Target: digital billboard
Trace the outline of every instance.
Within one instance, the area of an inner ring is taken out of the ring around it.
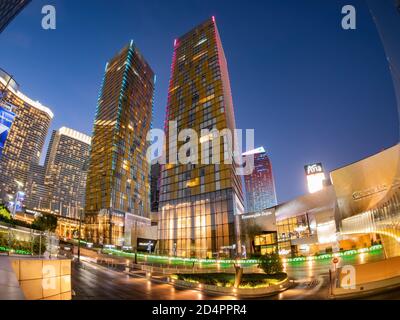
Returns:
[[[0,105],[0,157],[1,155],[7,138],[11,127],[15,117],[15,114],[4,107]]]
[[[137,238],[137,250],[143,252],[147,252],[151,253],[154,252],[154,251],[157,241],[158,240],[139,238]]]
[[[322,190],[326,178],[324,173],[323,168],[321,163],[313,163],[315,164],[311,164],[304,166],[307,179],[308,187],[310,193],[314,193],[318,191]]]

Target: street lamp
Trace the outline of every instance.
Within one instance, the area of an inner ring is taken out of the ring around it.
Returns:
[[[80,263],[80,252],[81,236],[81,232],[82,216],[82,211],[84,210],[80,210],[79,220],[79,224],[78,239],[78,263]]]

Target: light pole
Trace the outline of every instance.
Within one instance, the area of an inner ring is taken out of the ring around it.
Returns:
[[[82,216],[82,210],[80,210],[79,220],[79,224],[78,239],[78,263],[80,263],[80,252],[81,236],[81,232]]]

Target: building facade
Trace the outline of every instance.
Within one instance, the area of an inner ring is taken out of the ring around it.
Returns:
[[[131,230],[141,225],[150,225],[150,168],[146,158],[146,153],[149,145],[146,140],[146,136],[151,127],[151,123],[155,77],[154,73],[133,42],[132,42],[110,60],[106,67],[103,83],[98,102],[93,133],[86,193],[86,204],[85,209],[87,228],[87,235],[91,242],[107,244],[130,245],[131,241]]]
[[[167,164],[162,167],[160,193],[159,242],[157,250],[162,254],[181,256],[212,257],[238,254],[241,250],[240,239],[240,225],[238,221],[238,215],[244,212],[241,180],[236,173],[234,164],[225,163],[215,164],[194,163],[190,160],[185,164],[176,162],[170,155],[177,154],[179,148],[188,140],[183,141],[175,137],[166,142]],[[165,133],[169,137],[175,129],[178,133],[183,129],[194,129],[199,135],[202,130],[212,130],[235,129],[235,120],[227,64],[214,16],[181,37],[175,40],[166,116]],[[210,158],[217,154],[222,160],[229,151],[223,138],[216,141],[219,148],[211,148],[206,142],[213,138],[205,139],[201,136],[199,149],[186,151],[186,155],[190,158],[194,155],[204,159],[200,154],[200,148]]]
[[[26,198],[25,205],[28,210],[39,211],[55,214],[56,215],[75,219],[79,219],[84,208],[87,171],[91,138],[84,134],[69,128],[63,127],[58,130],[54,130],[51,136],[46,156],[44,165],[32,164],[28,174],[26,186]]]
[[[53,115],[52,111],[38,102],[31,99],[26,96],[13,86],[8,85],[10,81],[9,76],[4,72],[0,70],[0,91],[3,91],[2,96],[2,107],[10,109],[15,115],[12,125],[10,129],[3,148],[0,160],[0,198],[4,201],[8,201],[10,196],[12,196],[19,190],[25,190],[28,174],[30,167],[39,164],[41,154]]]
[[[244,177],[246,192],[247,212],[254,212],[269,208],[277,205],[277,200],[274,179],[271,162],[264,148],[262,147],[245,153],[244,152],[243,156],[249,155],[250,153],[254,155],[254,169],[252,174],[246,175]]]
[[[159,163],[155,163],[151,165],[151,183],[150,181],[151,189],[151,193],[150,197],[151,205],[151,212],[156,213],[158,213],[159,209],[159,205],[160,185],[161,165]]]
[[[0,1],[0,34],[7,26],[31,1],[32,0],[8,0],[4,1]]]
[[[58,130],[53,131],[48,148],[45,163],[45,184],[48,190],[48,196],[45,206],[53,213],[63,216],[73,218],[78,218],[83,210],[85,201],[85,191],[91,139],[89,136],[66,127],[63,127]]]
[[[333,186],[336,192],[338,205],[337,224],[343,241],[349,242],[355,238],[364,238],[363,242],[368,245],[379,240],[383,245],[386,257],[400,256],[400,144],[397,144],[380,152],[346,166],[333,170],[330,174]]]
[[[27,176],[26,189],[26,198],[25,205],[28,210],[35,210],[42,209],[46,208],[46,203],[48,203],[47,198],[48,200],[48,189],[45,184],[45,174],[46,170],[44,165],[36,164],[31,164],[30,169]],[[49,210],[48,206],[46,210]]]

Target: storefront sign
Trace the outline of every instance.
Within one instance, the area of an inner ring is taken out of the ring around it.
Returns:
[[[389,186],[385,184],[369,188],[365,190],[359,191],[354,192],[352,195],[353,200],[358,201],[356,200],[360,200],[364,198],[370,197],[381,192],[385,192],[393,188],[399,187],[400,185],[400,180],[396,180],[395,182],[388,187]]]
[[[269,216],[273,214],[273,212],[271,211],[263,211],[261,212],[249,215],[242,215],[242,220],[253,219],[261,217]]]
[[[146,239],[142,238],[138,238],[137,241],[137,249],[138,251],[147,252],[154,252],[157,241],[158,240]]]

